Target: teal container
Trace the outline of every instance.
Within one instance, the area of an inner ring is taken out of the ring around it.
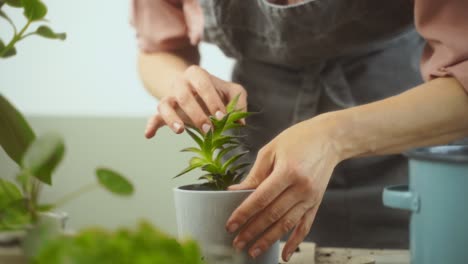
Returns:
[[[383,196],[383,202],[385,206],[411,211],[410,232],[411,264],[468,264],[468,146],[451,145],[418,149],[408,152],[409,162],[409,185],[390,186],[384,189]]]

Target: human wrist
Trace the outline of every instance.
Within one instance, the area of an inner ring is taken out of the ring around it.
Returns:
[[[338,163],[349,158],[359,155],[361,147],[354,138],[355,136],[355,132],[353,128],[353,118],[344,110],[339,111],[335,111],[322,114],[317,116],[309,121],[312,127],[319,127],[322,135],[325,137],[329,144],[328,147],[335,153]]]

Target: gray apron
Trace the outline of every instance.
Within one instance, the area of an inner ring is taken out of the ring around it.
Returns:
[[[382,99],[402,92],[421,83],[419,71],[419,60],[423,42],[413,27],[413,3],[408,0],[377,1],[373,0],[309,0],[299,4],[284,6],[272,4],[264,0],[200,0],[205,18],[204,40],[218,45],[226,55],[237,60],[232,78],[234,82],[242,84],[248,92],[248,110],[259,112],[248,120],[249,125],[245,142],[251,152],[250,161],[254,161],[258,150],[286,128],[324,112],[342,109]],[[381,248],[408,248],[408,214],[402,211],[388,209],[382,206],[381,195],[383,186],[407,182],[407,161],[402,155],[394,155],[345,160],[336,167],[308,238],[322,246]]]

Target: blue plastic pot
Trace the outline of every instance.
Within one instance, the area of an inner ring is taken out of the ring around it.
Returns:
[[[409,185],[392,186],[384,189],[383,200],[384,204],[389,207],[412,211],[410,226],[410,247],[412,264],[461,264],[468,263],[468,146],[451,145],[417,149],[407,153],[409,159]]]

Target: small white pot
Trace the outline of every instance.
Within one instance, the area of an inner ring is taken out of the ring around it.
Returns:
[[[248,264],[277,264],[279,257],[279,240],[268,250],[255,259],[249,257],[246,250],[239,255],[236,254],[232,247],[232,242],[236,234],[229,234],[225,229],[225,224],[232,213],[254,190],[228,191],[214,191],[196,190],[196,185],[188,185],[180,187],[174,189],[176,215],[177,217],[178,235],[180,239],[192,238],[199,242],[203,252],[204,257],[209,264],[225,264],[237,263]]]

